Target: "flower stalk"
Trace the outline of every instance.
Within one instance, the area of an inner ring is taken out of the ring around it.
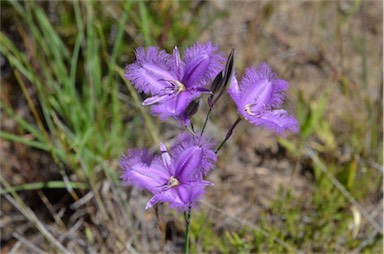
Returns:
[[[212,111],[212,108],[210,107],[208,112],[204,123],[201,131],[200,135],[203,135],[205,128],[207,124],[209,118]]]
[[[189,253],[189,243],[190,227],[191,209],[191,207],[189,210],[184,212],[184,216],[186,225],[185,239],[184,246],[184,252],[185,254]]]
[[[235,128],[243,118],[240,115],[238,118],[232,126],[227,133],[225,138],[221,143],[217,149],[216,149],[215,153],[216,155],[225,143],[231,136],[233,132],[233,131]]]

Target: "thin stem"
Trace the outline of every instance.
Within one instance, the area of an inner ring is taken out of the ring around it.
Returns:
[[[212,109],[216,103],[217,103],[220,98],[224,93],[226,90],[227,89],[221,89],[220,93],[219,93],[215,99],[212,104]]]
[[[184,212],[184,216],[186,224],[186,226],[185,241],[184,246],[184,252],[185,254],[189,253],[189,242],[190,226],[191,210],[191,206],[188,210],[188,212],[186,211]]]
[[[161,244],[162,253],[165,253],[165,230],[163,221],[161,220],[160,213],[160,206],[158,205],[156,206],[155,207],[155,214],[157,219],[158,227],[160,232]]]
[[[186,128],[189,132],[195,136],[196,134],[194,130],[194,125],[193,127],[192,121],[190,125],[191,126],[186,126]]]
[[[201,132],[200,136],[202,136],[204,132],[206,126],[209,118],[212,111],[212,107],[210,107],[208,112],[203,126]]]
[[[239,116],[235,123],[232,126],[229,130],[228,133],[227,133],[225,138],[219,146],[215,152],[217,154],[221,148],[230,137],[232,134],[234,129],[242,119],[242,118],[243,117]]]

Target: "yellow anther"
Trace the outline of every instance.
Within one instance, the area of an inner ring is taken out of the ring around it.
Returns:
[[[185,85],[179,81],[177,80],[176,79],[175,83],[177,86],[177,93],[179,93],[186,90]]]
[[[172,176],[171,176],[167,183],[166,188],[167,189],[168,189],[178,186],[180,183],[177,178],[176,178]]]
[[[246,105],[245,106],[245,111],[250,115],[254,116],[255,115],[251,110],[251,106],[252,105],[248,104]]]

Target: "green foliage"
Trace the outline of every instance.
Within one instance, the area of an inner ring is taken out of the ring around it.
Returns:
[[[300,131],[298,134],[298,140],[294,141],[289,141],[285,139],[280,137],[278,140],[280,144],[296,157],[301,157],[304,152],[303,150],[308,140],[312,135],[316,134],[322,142],[322,145],[317,143],[316,150],[333,150],[336,148],[335,139],[329,125],[325,120],[325,116],[326,106],[328,101],[328,97],[325,93],[321,95],[318,99],[311,98],[309,99],[305,99],[302,91],[299,89],[296,111],[296,115],[300,125]]]
[[[163,16],[168,15],[168,11],[175,11],[177,19],[188,10],[188,3],[167,2],[161,3],[142,2],[110,3],[104,7],[102,2],[87,2],[83,4],[79,2],[67,3],[63,2],[57,3],[63,8],[57,8],[61,13],[59,23],[55,24],[51,22],[42,6],[35,2],[28,1],[23,5],[16,1],[10,1],[16,16],[21,17],[16,25],[20,32],[25,49],[34,48],[32,62],[12,42],[4,32],[0,33],[1,50],[12,66],[16,77],[33,114],[36,122],[31,123],[17,117],[10,105],[0,104],[9,116],[16,119],[22,132],[31,134],[33,138],[25,139],[18,135],[2,131],[1,138],[23,143],[52,153],[56,160],[64,162],[84,180],[95,175],[95,166],[112,157],[119,156],[126,147],[128,141],[137,142],[132,136],[138,136],[135,130],[140,129],[140,142],[146,142],[145,137],[157,138],[157,130],[146,109],[142,109],[140,99],[135,90],[128,86],[128,90],[133,98],[131,103],[134,107],[128,107],[122,97],[120,84],[128,82],[123,79],[122,52],[132,52],[138,45],[133,42],[127,44],[126,28],[142,32],[145,45],[152,45],[167,31],[163,31]],[[194,40],[189,31],[183,32],[182,29],[197,29],[194,25],[187,23],[182,25],[171,22],[167,28],[172,31],[169,43],[175,46],[175,41],[182,43],[187,36],[189,40]],[[40,105],[35,105],[31,96],[27,90],[31,84],[37,91]],[[136,121],[138,107],[143,115],[146,128],[144,134],[139,127],[143,120]],[[107,33],[112,27],[116,32],[112,41]],[[124,125],[126,115],[132,119],[132,124]],[[196,17],[184,21],[193,23]],[[41,108],[43,114],[38,114]],[[138,36],[135,40],[142,40]],[[164,10],[159,12],[158,7]]]
[[[190,238],[191,244],[191,253],[196,253],[209,252],[214,251],[218,249],[223,252],[225,252],[226,248],[225,242],[220,239],[213,230],[214,222],[210,221],[207,215],[201,212],[193,214],[193,217],[191,227],[191,234]]]
[[[258,219],[258,229],[253,229],[245,224],[240,231],[227,230],[220,234],[211,230],[216,224],[204,212],[196,213],[192,226],[192,253],[214,252],[229,253],[295,253],[299,250],[307,252],[326,253],[333,252],[344,253],[357,248],[362,241],[354,236],[354,231],[350,229],[353,222],[352,211],[346,198],[331,185],[326,185],[325,180],[323,185],[313,188],[310,200],[303,197],[294,197],[290,191],[280,188],[279,195],[269,208],[262,213]],[[373,243],[364,247],[363,252],[377,251],[380,245],[381,237],[373,238]]]
[[[49,21],[42,7],[33,2],[26,2],[25,7],[16,2],[12,2],[30,31],[30,35],[22,39],[36,47],[34,64],[26,59],[3,33],[1,35],[2,51],[14,68],[14,72],[28,102],[32,100],[26,88],[30,84],[37,90],[42,116],[37,113],[38,109],[33,103],[29,103],[30,108],[34,115],[38,128],[29,123],[23,122],[22,128],[25,132],[33,135],[34,142],[50,151],[55,159],[62,161],[73,169],[84,181],[84,177],[92,177],[95,173],[95,166],[113,155],[119,154],[124,143],[122,137],[129,138],[131,132],[130,128],[123,128],[123,122],[121,118],[122,103],[118,98],[118,86],[112,86],[110,82],[104,82],[112,79],[116,74],[112,71],[116,63],[116,55],[120,50],[122,37],[121,35],[128,16],[124,15],[118,29],[120,36],[118,36],[113,48],[114,54],[103,62],[101,53],[108,50],[98,43],[99,38],[93,21],[94,17],[92,5],[90,1],[85,8],[86,19],[82,18],[79,4],[75,2],[73,6],[78,29],[73,50],[69,51],[64,40]],[[2,132],[3,137],[17,139],[14,135]],[[112,115],[104,109],[111,107],[116,113]],[[8,112],[13,113],[8,105],[2,105]],[[103,72],[103,64],[108,64],[107,72]],[[82,168],[82,173],[78,172],[78,168]],[[101,78],[106,76],[105,81]]]

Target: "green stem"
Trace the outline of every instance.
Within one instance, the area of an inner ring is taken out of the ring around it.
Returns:
[[[202,136],[204,132],[206,126],[209,118],[212,111],[212,110],[211,106],[207,114],[204,124],[202,128],[200,136],[201,135]]]
[[[232,134],[234,129],[242,119],[242,118],[243,117],[239,116],[235,123],[232,126],[229,130],[228,133],[227,133],[225,138],[221,143],[215,152],[217,154],[221,148],[230,137]]]
[[[184,216],[186,224],[186,226],[185,241],[184,246],[184,252],[185,254],[189,253],[189,243],[190,227],[191,210],[191,208],[189,208],[188,212],[186,211],[184,212]]]

